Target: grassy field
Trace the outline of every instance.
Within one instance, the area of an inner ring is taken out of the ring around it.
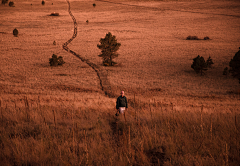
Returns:
[[[67,4],[65,0],[47,1],[43,7],[38,0],[15,0],[15,7],[0,5],[0,107],[1,111],[0,120],[1,125],[0,136],[0,165],[237,165],[240,161],[240,140],[238,136],[240,131],[240,85],[237,79],[222,75],[224,69],[239,49],[240,43],[240,1],[203,1],[191,0],[171,1],[143,0],[139,1],[127,0],[95,1],[82,0],[70,1],[72,12],[78,22],[78,36],[69,44],[69,48],[95,64],[108,73],[108,79],[115,97],[119,95],[120,91],[124,90],[130,105],[127,114],[127,123],[120,117],[114,117],[116,99],[105,96],[100,86],[96,73],[92,68],[69,53],[62,49],[62,44],[72,37],[73,29],[73,22],[67,11]],[[97,46],[99,40],[109,32],[116,36],[121,45],[116,63],[120,64],[116,67],[103,67],[101,59],[97,55],[101,53]],[[198,55],[203,56],[206,60],[210,55],[215,65],[202,76],[198,75],[191,69],[192,59]],[[63,57],[65,64],[60,67],[49,67],[49,60],[53,53]],[[209,36],[210,40],[197,40],[193,41],[185,40],[188,35],[201,37]],[[19,29],[19,36],[15,37],[11,34],[14,28]],[[57,17],[47,16],[53,12],[57,12],[61,15]],[[96,2],[96,7],[91,6]],[[52,41],[57,41],[55,46]]]

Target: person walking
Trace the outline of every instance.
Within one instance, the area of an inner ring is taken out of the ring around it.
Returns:
[[[116,106],[117,111],[115,115],[117,116],[118,114],[119,113],[124,115],[125,122],[126,122],[125,111],[127,111],[128,106],[127,99],[124,95],[124,91],[121,91],[121,97],[120,95],[117,99]]]

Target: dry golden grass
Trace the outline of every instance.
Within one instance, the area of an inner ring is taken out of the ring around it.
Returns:
[[[1,149],[0,160],[1,165],[236,165],[240,162],[239,151],[240,114],[236,112],[226,113],[222,113],[221,110],[217,110],[213,113],[204,112],[205,107],[200,107],[198,111],[176,110],[173,105],[169,105],[162,103],[153,102],[149,105],[146,103],[130,102],[130,108],[127,113],[127,122],[125,123],[123,117],[114,117],[113,110],[106,108],[99,109],[79,108],[75,109],[72,102],[68,102],[69,106],[56,107],[47,105],[43,105],[41,99],[32,105],[37,105],[31,107],[29,98],[24,98],[25,107],[16,107],[12,109],[6,106],[5,103],[1,102],[1,114],[0,118],[1,128],[1,133],[0,137]]]
[[[223,76],[222,72],[237,51],[240,45],[240,20],[239,1],[215,1],[183,0],[179,2],[167,0],[159,1],[152,1],[112,0],[113,3],[87,0],[77,1],[71,1],[72,11],[78,23],[78,35],[68,47],[97,65],[101,65],[101,59],[97,56],[100,52],[97,47],[100,39],[104,37],[106,33],[111,32],[122,45],[119,50],[119,57],[115,59],[120,65],[116,67],[99,67],[108,73],[108,79],[115,97],[124,89],[130,105],[126,125],[121,117],[114,117],[116,99],[105,96],[100,88],[98,77],[90,67],[62,49],[62,44],[70,38],[73,32],[73,23],[67,11],[67,3],[63,0],[47,1],[43,7],[38,0],[29,1],[15,0],[15,7],[11,8],[7,6],[0,5],[0,99],[1,103],[0,122],[0,165],[161,165],[235,165],[239,163],[239,136],[240,108],[239,85],[237,79]],[[213,68],[207,71],[204,76],[197,75],[191,68],[192,59],[198,55],[206,58],[211,56],[214,63]],[[54,68],[49,66],[48,60],[53,53],[63,57],[66,63],[61,67]],[[209,36],[211,40],[189,41],[185,40],[188,35],[201,37]],[[18,37],[13,37],[12,31],[16,27],[19,31]],[[53,17],[47,16],[53,12],[59,13],[60,17]],[[96,7],[91,6],[96,2]]]

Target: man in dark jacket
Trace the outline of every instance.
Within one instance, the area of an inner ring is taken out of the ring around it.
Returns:
[[[127,110],[128,106],[127,99],[124,95],[124,91],[121,91],[121,97],[120,95],[117,99],[116,106],[117,111],[116,115],[118,115],[118,111],[121,115],[122,113],[124,116],[125,122],[126,120],[125,114],[125,110]]]

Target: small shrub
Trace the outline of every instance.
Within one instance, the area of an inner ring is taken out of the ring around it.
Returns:
[[[86,21],[87,25],[89,22],[87,19]]]
[[[232,73],[232,76],[238,78],[239,80],[239,84],[240,82],[240,50],[239,50],[231,60],[229,63],[230,68],[229,72]],[[238,48],[240,49],[240,47]]]
[[[206,62],[208,68],[211,68],[212,66],[212,64],[214,64],[210,56],[209,56],[208,60]]]
[[[198,40],[200,39],[196,36],[189,36],[185,39],[188,40]]]
[[[10,1],[9,4],[10,7],[13,7],[14,6],[14,2]]]
[[[207,40],[211,39],[207,36],[203,38],[205,39],[203,40]]]
[[[43,0],[42,1],[42,3],[40,4],[45,5],[45,1]]]
[[[49,60],[50,66],[55,66],[62,65],[66,62],[63,61],[63,57],[61,56],[57,57],[57,55],[53,54],[51,59],[50,57]]]
[[[204,70],[207,70],[207,64],[202,56],[200,58],[199,54],[197,57],[193,59],[193,65],[192,63],[191,68],[193,68],[197,74],[198,73],[200,72],[202,76]]]
[[[97,4],[93,3],[93,7],[96,7],[96,5]]]
[[[6,5],[4,4],[8,3],[8,0],[2,0],[2,4]]]
[[[18,30],[15,28],[13,31],[13,34],[16,38],[18,35]]]
[[[59,13],[54,12],[49,15],[51,16],[59,16]]]
[[[225,69],[224,67],[223,74],[224,75],[226,75],[227,76],[229,72],[229,71],[227,66]]]

